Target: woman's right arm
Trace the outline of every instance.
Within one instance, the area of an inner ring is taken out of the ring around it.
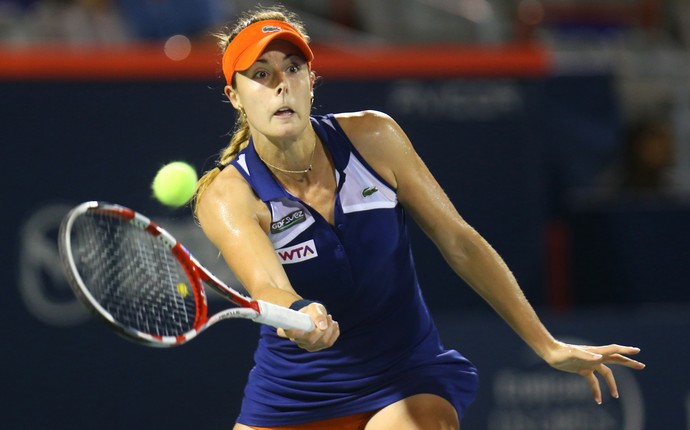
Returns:
[[[270,224],[270,214],[268,208],[256,195],[241,175],[233,168],[227,168],[217,176],[205,191],[197,209],[197,214],[201,227],[208,238],[220,251],[232,271],[253,299],[265,301],[286,307],[301,298],[293,288],[282,266],[266,233]],[[311,316],[317,328],[313,332],[304,334],[298,331],[289,331],[278,330],[279,335],[293,339],[299,346],[311,351],[326,348],[332,345],[339,335],[338,325],[320,304],[312,304],[302,310]]]

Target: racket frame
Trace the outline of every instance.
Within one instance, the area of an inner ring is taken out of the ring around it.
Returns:
[[[260,300],[253,300],[230,287],[208,270],[180,243],[166,230],[147,217],[131,209],[120,205],[98,201],[89,201],[80,204],[72,209],[64,218],[61,224],[58,241],[59,252],[66,277],[74,293],[90,311],[127,338],[149,346],[168,347],[184,344],[212,325],[225,319],[238,318],[246,319],[278,328],[303,330],[308,332],[314,329],[314,324],[309,315]],[[140,331],[121,323],[106,310],[91,293],[88,287],[80,275],[71,250],[71,235],[72,227],[76,219],[87,212],[92,212],[119,217],[163,242],[183,268],[192,286],[191,290],[195,294],[196,316],[192,329],[178,336],[164,336],[154,335]],[[226,309],[208,317],[209,306],[208,298],[203,285],[207,285],[239,307]]]

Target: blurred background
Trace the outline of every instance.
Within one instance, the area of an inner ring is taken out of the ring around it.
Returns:
[[[551,332],[563,340],[601,344],[614,342],[639,346],[648,368],[641,372],[614,369],[622,396],[596,407],[583,379],[549,370],[445,264],[431,243],[412,225],[414,251],[425,297],[435,316],[447,347],[459,349],[481,369],[479,398],[463,420],[463,428],[499,430],[690,429],[690,379],[688,375],[690,312],[690,3],[686,0],[286,0],[281,3],[301,16],[311,36],[318,82],[314,114],[367,109],[386,111],[400,123],[464,217],[502,254]],[[212,34],[256,2],[233,0],[0,0],[0,146],[6,210],[2,214],[2,262],[9,271],[0,302],[5,343],[0,349],[1,376],[7,395],[2,407],[4,429],[232,428],[257,338],[257,326],[247,322],[223,323],[184,347],[156,351],[120,339],[91,318],[73,296],[61,272],[55,241],[59,222],[71,206],[89,199],[120,203],[146,213],[175,234],[204,264],[232,284],[234,279],[193,221],[189,207],[171,211],[153,200],[149,185],[158,167],[172,160],[186,160],[202,172],[212,167],[232,128],[234,112],[224,100],[218,54]]]

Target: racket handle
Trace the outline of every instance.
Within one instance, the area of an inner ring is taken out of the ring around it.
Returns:
[[[309,315],[267,302],[260,300],[256,301],[260,310],[260,315],[255,318],[254,321],[260,323],[272,326],[277,328],[302,330],[309,332],[315,328],[312,320]]]

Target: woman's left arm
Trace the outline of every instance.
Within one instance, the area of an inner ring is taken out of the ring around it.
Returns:
[[[598,346],[571,345],[556,340],[543,325],[504,261],[486,240],[463,219],[418,155],[404,132],[390,117],[380,113],[368,112],[361,115],[358,125],[348,127],[347,131],[357,148],[377,172],[397,188],[399,201],[438,248],[451,268],[487,302],[538,355],[554,368],[582,375],[589,382],[596,402],[601,404],[601,390],[595,372],[601,373],[608,385],[611,395],[617,397],[618,393],[614,377],[607,364],[617,364],[636,369],[644,369],[644,364],[624,356],[637,354],[640,349],[616,345]]]

